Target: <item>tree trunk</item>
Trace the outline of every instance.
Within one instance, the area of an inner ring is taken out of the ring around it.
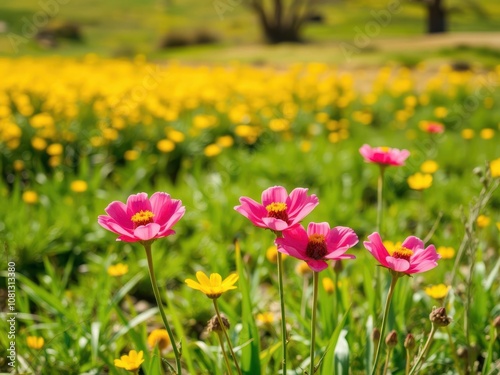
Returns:
[[[430,0],[427,5],[428,13],[428,34],[438,33],[442,33],[447,31],[446,18],[446,10],[443,5],[443,0]]]

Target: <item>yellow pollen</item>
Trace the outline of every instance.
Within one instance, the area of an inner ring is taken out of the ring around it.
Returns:
[[[386,146],[381,146],[383,147],[379,147],[380,151],[385,152],[383,153],[388,153],[390,149],[390,148]]]
[[[148,210],[141,210],[132,216],[131,220],[134,224],[135,229],[139,226],[148,224],[153,222],[154,213]]]
[[[390,255],[394,258],[400,259],[404,259],[408,261],[413,254],[413,251],[407,248],[401,246],[393,249],[389,249],[388,251]]]
[[[287,207],[286,203],[280,202],[274,202],[266,206],[266,209],[268,213],[268,217],[272,217],[273,218],[282,220],[288,223],[288,220]]]

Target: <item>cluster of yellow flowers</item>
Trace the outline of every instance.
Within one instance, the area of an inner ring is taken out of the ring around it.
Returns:
[[[397,129],[404,128],[420,107],[424,107],[436,121],[444,121],[450,113],[450,107],[435,102],[453,101],[459,94],[483,87],[480,108],[492,109],[494,91],[484,90],[484,83],[500,77],[500,66],[490,73],[458,72],[447,66],[425,79],[419,79],[419,68],[416,72],[404,67],[384,67],[373,73],[358,71],[345,72],[323,63],[293,64],[286,68],[256,67],[235,63],[224,66],[189,66],[176,63],[149,63],[140,55],[133,60],[101,59],[92,54],[80,59],[54,57],[38,59],[27,57],[14,59],[0,58],[0,69],[10,73],[0,81],[0,144],[2,153],[20,149],[43,153],[48,156],[48,164],[54,167],[64,162],[67,146],[73,144],[92,149],[117,143],[127,145],[121,156],[126,160],[136,160],[151,143],[159,153],[170,153],[188,139],[203,139],[202,149],[207,157],[213,157],[237,143],[254,144],[266,131],[288,139],[299,133],[305,141],[301,147],[305,151],[311,147],[307,140],[321,134],[334,144],[350,137],[351,124],[369,125],[379,123]],[[489,128],[479,132],[484,139],[491,139],[497,130]],[[474,129],[463,129],[463,138],[474,138]],[[22,159],[13,157],[14,168],[22,168]],[[211,131],[212,137],[202,137]]]

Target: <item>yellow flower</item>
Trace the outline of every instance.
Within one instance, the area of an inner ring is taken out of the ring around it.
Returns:
[[[38,195],[35,191],[27,190],[29,191],[25,191],[22,195],[22,199],[25,203],[30,204],[34,204],[38,202]]]
[[[162,139],[157,142],[157,146],[158,150],[164,153],[168,153],[174,150],[175,148],[175,144],[172,140],[168,139]]]
[[[426,174],[430,174],[434,173],[438,170],[439,166],[434,160],[425,160],[420,167],[421,172],[425,173]]]
[[[121,263],[117,263],[119,264],[112,265],[108,267],[107,271],[110,276],[119,277],[117,276],[122,276],[128,273],[128,265]]]
[[[76,180],[71,183],[70,188],[73,192],[80,193],[85,192],[88,188],[87,182],[83,180]]]
[[[135,350],[131,350],[128,355],[124,355],[119,359],[114,359],[114,365],[119,368],[124,368],[124,369],[132,372],[138,370],[140,366],[144,361],[143,356],[143,351],[138,352]]]
[[[217,138],[216,143],[219,146],[223,148],[228,148],[234,145],[234,140],[232,136],[228,135],[225,136],[221,136]]]
[[[46,150],[47,154],[51,156],[58,156],[62,154],[63,152],[63,146],[59,143],[54,143],[50,145],[49,145]]]
[[[312,274],[312,271],[306,262],[302,261],[299,263],[298,263],[295,269],[295,270],[299,276],[304,276],[310,274]]]
[[[496,177],[500,177],[500,158],[493,160],[490,163],[490,168],[491,176],[495,178]]]
[[[270,312],[263,312],[265,313],[261,313],[257,314],[256,318],[257,320],[258,321],[263,324],[271,324],[274,322],[275,318],[274,314]]]
[[[31,144],[34,149],[40,151],[44,150],[47,146],[47,142],[43,138],[34,136],[31,140]]]
[[[490,224],[491,220],[490,218],[484,215],[479,215],[476,222],[478,227],[481,228],[487,227]]]
[[[27,344],[29,348],[38,350],[42,348],[44,345],[44,340],[42,337],[32,336],[28,336],[27,339]]]
[[[183,133],[180,131],[172,129],[170,129],[166,132],[167,138],[176,143],[180,143],[184,141],[185,137],[184,133]]]
[[[500,222],[497,222],[496,225],[498,230],[500,231]]]
[[[277,247],[273,245],[266,250],[266,257],[270,263],[276,263],[278,254]],[[282,252],[282,260],[286,258],[287,256],[287,254],[283,254]]]
[[[215,299],[221,296],[225,292],[229,290],[236,289],[237,287],[233,285],[240,277],[236,274],[232,274],[223,280],[220,274],[216,273],[212,273],[209,279],[203,272],[199,271],[195,274],[199,282],[189,279],[185,280],[186,284],[191,288],[200,291],[210,298]]]
[[[220,154],[222,151],[220,146],[216,144],[210,144],[204,148],[204,152],[205,156],[210,157],[214,157]]]
[[[432,184],[432,179],[433,181],[432,175],[428,174],[417,173],[408,177],[407,182],[409,186],[411,189],[420,191],[429,188]]]
[[[328,294],[332,294],[334,292],[335,288],[335,287],[334,283],[332,279],[328,277],[324,277],[322,280],[322,284],[324,289]]]
[[[25,169],[25,164],[23,160],[22,160],[16,159],[18,160],[14,160],[13,165],[14,170],[18,172],[19,172]]]
[[[473,129],[472,129],[466,128],[468,129],[464,129],[461,131],[461,135],[463,139],[469,140],[473,138],[475,133]]]
[[[154,329],[149,335],[147,339],[148,345],[152,348],[154,348],[157,344],[161,352],[162,351],[167,348],[171,343],[170,338],[167,331],[164,329]]]
[[[485,128],[480,131],[480,137],[483,139],[488,140],[493,138],[495,134],[495,132],[493,129],[489,128]]]
[[[455,250],[451,247],[442,246],[438,247],[437,252],[441,257],[441,259],[451,259],[453,258],[455,254]]]
[[[427,295],[435,299],[439,300],[445,298],[447,294],[450,289],[450,286],[447,286],[443,284],[437,284],[439,285],[435,285],[428,287],[427,286],[424,290]]]

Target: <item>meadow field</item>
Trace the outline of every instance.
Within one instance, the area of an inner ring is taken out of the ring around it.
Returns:
[[[81,27],[83,39],[47,48],[30,39],[17,45],[12,43],[12,33],[25,38],[24,27],[50,1],[6,0],[0,7],[0,236],[2,248],[0,275],[0,374],[167,374],[212,375],[309,374],[327,375],[396,374],[500,374],[500,73],[499,4],[493,1],[451,2],[450,34],[423,38],[422,6],[407,3],[392,21],[349,58],[340,47],[356,42],[356,25],[364,28],[387,4],[358,1],[319,2],[317,10],[326,20],[305,27],[303,44],[263,45],[245,3],[229,0],[233,7],[221,18],[210,1],[62,1],[50,25],[71,20]],[[161,36],[168,33],[216,35],[216,43],[163,49],[157,47]],[[479,6],[475,12],[460,11],[465,6]]]

